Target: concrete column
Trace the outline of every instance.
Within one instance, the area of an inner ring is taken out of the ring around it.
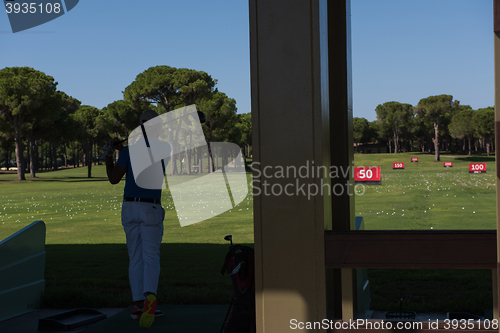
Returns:
[[[250,30],[251,76],[254,176],[254,206],[256,273],[256,309],[257,329],[259,333],[293,332],[293,321],[302,322],[320,321],[326,318],[326,291],[324,249],[324,235],[325,225],[330,225],[332,200],[330,193],[328,171],[325,178],[318,173],[318,167],[323,166],[328,170],[331,162],[328,50],[327,0],[299,0],[250,0]],[[316,328],[307,332],[324,332]]]

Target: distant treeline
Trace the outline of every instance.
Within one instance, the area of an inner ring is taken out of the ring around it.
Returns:
[[[468,105],[462,105],[450,95],[438,95],[421,99],[416,106],[393,101],[378,105],[375,110],[378,119],[369,123],[368,119],[355,117],[353,121],[354,133],[354,140],[358,148],[361,144],[377,142],[387,144],[389,151],[394,153],[415,151],[428,152],[434,152],[436,161],[439,161],[439,151],[448,151],[456,153],[466,153],[470,155],[474,152],[483,151],[488,155],[494,150],[495,120],[494,107],[490,107],[474,110]]]
[[[251,113],[237,114],[236,101],[216,88],[217,81],[205,72],[190,69],[165,66],[152,67],[137,75],[136,79],[123,90],[123,99],[111,103],[101,109],[87,105],[57,89],[58,83],[51,77],[42,72],[29,67],[8,67],[0,70],[0,168],[17,167],[19,180],[25,180],[25,172],[29,172],[32,178],[41,169],[56,170],[60,167],[77,166],[83,165],[88,167],[88,177],[91,177],[91,167],[99,162],[102,146],[113,137],[126,138],[130,132],[139,125],[139,116],[147,109],[152,109],[161,114],[185,106],[195,104],[197,109],[206,115],[206,122],[202,125],[207,141],[220,142],[232,142],[240,145],[244,154],[249,154],[251,145]],[[172,163],[171,175],[184,172],[176,168],[178,163]]]

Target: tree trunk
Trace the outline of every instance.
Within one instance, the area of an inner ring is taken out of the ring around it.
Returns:
[[[177,158],[178,154],[173,155],[173,151],[172,149],[171,156],[171,175],[176,175],[178,174],[177,163]]]
[[[10,160],[10,153],[9,148],[6,149],[5,160],[5,167],[8,172]]]
[[[192,174],[191,173],[191,163],[190,158],[191,158],[190,154],[190,150],[187,146],[186,148],[186,166],[186,170],[188,175]]]
[[[35,167],[35,171],[38,172],[40,168],[39,143],[39,141],[37,140],[35,140],[34,145],[34,154],[35,164],[34,162]]]
[[[398,140],[396,132],[394,132],[394,153],[397,153],[398,151],[398,141],[400,140]]]
[[[44,158],[45,152],[43,144],[42,143],[41,147],[38,148],[41,149],[40,164],[40,170],[43,170],[44,168],[45,159]]]
[[[199,147],[198,150],[198,171],[200,174],[203,173],[203,169],[202,171],[203,165],[203,148]]]
[[[187,158],[186,166],[187,174],[190,175],[191,173],[191,155],[192,147],[191,149],[192,137],[192,133],[191,131],[189,138],[189,144],[185,147],[186,149],[186,160]],[[187,137],[186,140],[187,142]]]
[[[212,157],[215,161],[215,166],[214,171],[217,170],[219,170],[219,158],[218,151],[216,150],[214,151],[212,151]]]
[[[215,167],[213,157],[213,153],[211,149],[211,145],[209,143],[208,145],[208,172],[210,173],[215,171]]]
[[[26,164],[26,172],[30,172],[31,175],[31,166],[32,162],[31,157],[31,141],[32,140],[28,139],[26,141],[26,150],[27,154],[26,159],[27,163]]]
[[[177,173],[176,158],[177,154],[174,155],[174,148],[172,145],[171,150],[170,161],[171,165],[171,169],[170,174],[172,175],[176,175]],[[170,129],[169,128],[169,134],[168,132],[169,140],[173,146],[176,142],[174,144],[174,134],[172,130]]]
[[[56,171],[58,169],[57,160],[57,147],[56,143],[52,143],[52,147],[53,161],[53,167],[52,165],[53,171]]]
[[[198,165],[198,148],[195,148],[193,152],[193,167]]]
[[[51,147],[50,143],[47,142],[46,154],[48,158],[47,159],[48,161],[46,169],[47,171],[50,170],[53,162],[53,160],[51,152]]]
[[[490,146],[489,139],[486,143],[486,146],[487,156],[491,155],[490,154]]]
[[[27,180],[25,179],[24,168],[23,147],[23,146],[20,129],[20,125],[16,116],[14,116],[14,120],[15,140],[15,150],[17,165],[17,170],[18,180]]]
[[[246,172],[246,165],[247,167],[246,162],[246,157],[245,150],[246,150],[244,146],[242,154],[243,164],[243,166],[245,169]]]
[[[224,169],[224,167],[228,165],[228,156],[224,150],[223,149],[221,153],[222,159],[222,164],[221,168]]]
[[[439,132],[438,122],[434,122],[434,125],[435,135],[433,139],[435,152],[435,162],[436,162],[440,161],[439,150],[439,142],[438,138]]]
[[[209,171],[207,172],[215,172],[215,167],[213,157],[213,153],[211,149],[212,135],[212,127],[210,127],[209,134],[209,142],[207,142],[208,146],[208,160],[209,162],[208,167]]]
[[[92,160],[92,144],[88,142],[86,143],[85,160],[88,170],[88,178],[91,178]]]
[[[98,144],[95,144],[93,145],[94,149],[93,157],[94,161],[94,165],[99,165],[99,149],[97,145]]]
[[[62,149],[63,149],[64,163],[65,168],[69,167],[68,166],[67,151],[66,146],[67,145],[63,144]]]
[[[30,163],[30,176],[31,178],[35,178],[36,174],[35,173],[36,168],[35,163],[36,154],[35,151],[35,140],[31,139],[33,140],[29,140],[29,145],[28,149],[30,150],[30,159],[29,157]]]
[[[471,139],[469,136],[468,140],[469,144],[468,145],[468,156],[471,156]]]

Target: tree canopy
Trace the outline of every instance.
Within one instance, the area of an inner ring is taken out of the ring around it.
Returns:
[[[421,99],[415,108],[416,113],[418,113],[422,118],[430,120],[433,124],[434,132],[434,138],[432,138],[435,148],[435,161],[440,161],[439,148],[439,126],[444,117],[448,115],[456,109],[459,105],[459,101],[453,101],[453,95],[442,95],[430,96],[426,98]]]
[[[103,134],[102,127],[99,126],[99,116],[101,115],[101,111],[97,108],[91,106],[85,105],[81,105],[74,114],[71,115],[73,120],[77,125],[79,130],[77,130],[76,134],[78,138],[83,144],[84,147],[86,164],[88,168],[88,177],[91,178],[92,156],[92,148],[94,140],[99,136]]]
[[[394,143],[394,151],[397,152],[399,151],[398,146],[399,139],[401,134],[405,128],[409,128],[413,117],[413,107],[411,104],[407,104],[391,101],[377,106],[376,109],[377,118],[380,122],[382,130],[386,133],[390,133],[393,137]]]
[[[487,154],[489,157],[490,151],[491,142],[495,134],[495,112],[493,107],[490,107],[481,109],[475,112],[473,119],[473,124],[476,129],[476,132],[479,137],[486,140],[486,144]]]
[[[147,107],[147,105],[141,105],[141,108],[136,108],[130,103],[124,100],[119,100],[111,103],[103,108],[101,118],[103,129],[112,137],[116,136],[127,137],[132,130],[138,126],[140,116]]]
[[[139,116],[147,109],[152,109],[161,114],[185,106],[195,104],[198,110],[203,110],[207,117],[207,123],[201,126],[211,139],[238,143],[250,152],[251,138],[251,115],[236,115],[236,101],[215,88],[217,81],[205,72],[186,68],[176,68],[168,66],[154,66],[137,75],[136,79],[123,90],[124,99],[112,102],[101,110],[89,105],[81,105],[80,101],[56,89],[57,84],[52,77],[30,67],[13,67],[0,70],[0,156],[6,167],[10,167],[14,143],[15,147],[18,175],[19,180],[25,180],[24,172],[29,169],[33,178],[38,167],[39,153],[44,160],[45,168],[57,169],[63,156],[65,167],[68,161],[66,149],[70,147],[74,166],[79,166],[82,155],[85,160],[83,164],[88,166],[88,176],[91,177],[91,165],[97,161],[96,153],[97,147],[113,136],[127,137],[130,132],[139,125]],[[168,135],[182,135],[179,128],[172,131]],[[200,150],[195,157],[195,163],[203,154]],[[177,164],[172,160],[173,175]],[[24,162],[30,160],[29,165]]]
[[[359,143],[363,143],[367,141],[368,132],[369,128],[369,121],[364,118],[353,117],[353,137],[354,141],[357,145],[357,149],[359,147]]]
[[[13,129],[16,148],[16,158],[18,162],[18,180],[25,180],[23,160],[23,142],[22,137],[27,135],[25,133],[27,126],[33,123],[44,109],[52,100],[57,98],[56,90],[57,82],[54,81],[53,77],[29,67],[13,67],[0,70],[0,114],[9,121]]]
[[[450,124],[449,125],[449,130],[452,137],[461,139],[465,137],[468,139],[469,145],[468,144],[469,150],[469,155],[471,155],[471,143],[473,136],[475,132],[475,127],[472,121],[475,113],[476,112],[471,109],[465,110],[460,111],[453,116]]]
[[[147,104],[156,103],[162,105],[167,112],[179,107],[194,104],[200,99],[212,92],[216,82],[212,77],[205,72],[191,69],[183,68],[178,69],[170,66],[156,66],[150,68],[139,74],[133,82],[125,88],[124,95],[125,100],[133,104],[136,108],[141,104]]]

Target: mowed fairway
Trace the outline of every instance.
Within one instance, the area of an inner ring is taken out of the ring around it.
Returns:
[[[46,290],[43,301],[43,307],[81,307],[128,306],[131,300],[127,274],[128,259],[120,216],[124,182],[113,186],[106,180],[104,166],[92,167],[93,178],[87,179],[87,168],[70,169],[36,174],[37,178],[18,183],[16,174],[0,174],[0,240],[36,220],[44,220],[47,228]],[[382,185],[366,185],[364,195],[355,195],[356,215],[364,217],[365,230],[496,229],[495,198],[495,168],[494,157],[466,157],[442,155],[441,162],[434,162],[434,156],[415,153],[401,154],[355,154],[355,166],[382,166]],[[253,201],[250,195],[234,209],[206,221],[180,228],[170,195],[167,189],[162,198],[166,213],[161,262],[162,268],[158,293],[159,302],[163,304],[229,303],[231,295],[230,277],[219,274],[229,244],[222,239],[227,234],[233,234],[236,243],[253,244]],[[492,307],[491,272],[483,270],[368,270],[371,288],[372,310],[398,310],[400,297],[405,297],[405,309],[423,312],[467,311],[482,315],[484,310]],[[487,174],[468,174],[468,162],[486,162]],[[393,162],[405,162],[405,170],[392,170]],[[443,161],[453,161],[454,167],[443,168]],[[410,157],[419,157],[419,162],[411,164]]]
[[[496,210],[495,163],[494,157],[465,157],[457,156],[441,155],[441,162],[434,162],[434,156],[415,153],[404,154],[355,154],[355,166],[381,166],[382,185],[365,185],[366,193],[355,197],[356,216],[363,216],[366,230],[413,230],[446,229],[496,229]],[[487,173],[475,174],[469,174],[469,162],[485,162],[487,166]],[[393,170],[392,165],[398,162],[404,162],[405,168],[401,170]],[[443,161],[453,161],[453,167],[448,168],[443,167]],[[418,157],[418,162],[410,162],[411,157]]]
[[[18,177],[14,174],[0,174],[0,239],[3,239],[36,220],[43,220],[47,227],[46,244],[107,244],[126,243],[121,221],[121,209],[124,181],[112,186],[106,179],[104,165],[92,167],[92,178],[87,178],[87,168],[70,169],[53,172],[38,173],[36,179],[30,179],[28,173],[26,182],[11,182]],[[233,233],[238,242],[253,243],[252,197],[250,195],[234,209],[206,221],[181,228],[169,192],[165,190],[161,201],[166,211],[164,243],[209,243],[224,244],[223,235]]]
[[[441,155],[441,162],[434,162],[434,156],[415,153],[404,154],[355,154],[355,166],[381,166],[382,185],[365,185],[366,194],[355,197],[356,216],[363,216],[366,230],[414,230],[461,229],[465,230],[478,229],[496,229],[496,205],[495,162],[494,157],[474,157]],[[484,316],[484,310],[492,308],[492,295],[491,270],[446,270],[368,269],[368,277],[371,287],[371,309],[395,311],[399,310],[401,297],[404,299],[404,309],[419,312],[435,312],[464,311]],[[469,162],[483,162],[487,164],[487,173],[477,174],[469,174]],[[404,162],[405,170],[393,170],[393,163]],[[453,167],[449,168],[442,167],[444,161],[453,161]],[[418,157],[418,162],[411,162],[411,157]]]
[[[43,220],[46,225],[46,267],[45,274],[46,286],[42,306],[48,308],[105,307],[125,307],[131,304],[131,296],[128,278],[128,257],[123,229],[121,225],[121,209],[124,181],[114,186],[107,181],[104,166],[92,167],[93,178],[87,178],[87,168],[70,169],[36,174],[37,178],[18,183],[16,174],[0,174],[0,240],[5,238],[36,220]],[[232,233],[236,243],[253,244],[253,201],[250,195],[233,209],[203,222],[180,228],[170,194],[166,189],[161,200],[166,211],[164,236],[161,248],[161,270],[158,294],[159,302],[163,304],[225,304],[231,301],[231,284],[229,276],[219,274],[229,245],[222,237]]]
[[[382,185],[365,185],[365,194],[355,196],[356,216],[364,216],[365,230],[455,229],[496,229],[495,192],[495,168],[494,157],[452,157],[442,154],[440,162],[434,162],[434,156],[409,153],[405,154],[355,154],[355,166],[382,166]],[[70,169],[53,172],[38,173],[37,178],[22,182],[11,181],[18,177],[14,174],[0,174],[0,240],[36,220],[44,220],[47,226],[47,244],[113,244],[125,242],[120,217],[124,181],[113,186],[106,180],[104,166],[94,166],[91,179],[86,177],[87,168]],[[175,209],[167,189],[163,194],[163,204],[166,210],[165,226],[166,230],[164,241],[168,243],[188,242],[221,244],[223,234],[233,233],[239,237],[238,242],[253,243],[253,203],[251,195],[232,210],[204,222],[181,228],[177,220]],[[487,162],[487,173],[471,175],[468,171],[468,162]],[[405,170],[392,170],[392,162],[405,162]],[[453,168],[443,168],[443,161],[453,161]],[[419,157],[419,162],[411,163],[410,158],[414,156]]]

